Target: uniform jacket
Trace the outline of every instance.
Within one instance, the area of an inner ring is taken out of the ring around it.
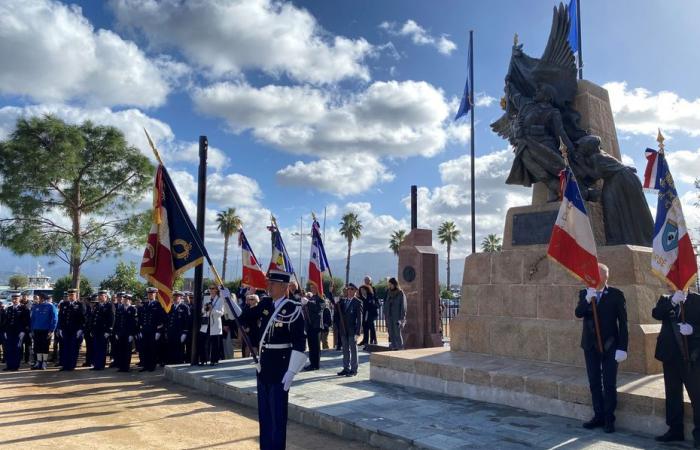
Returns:
[[[289,366],[289,361],[292,350],[304,352],[306,339],[304,318],[301,312],[301,305],[289,299],[281,308],[275,322],[271,324],[269,333],[261,337],[263,345],[259,349],[261,371],[257,374],[260,381],[267,384],[280,383]],[[260,333],[263,333],[275,310],[274,301],[269,297],[264,297],[257,306],[243,311],[241,317],[248,324],[250,320],[259,321],[260,325]],[[278,349],[266,348],[266,344],[279,345],[290,345],[286,348]],[[294,317],[293,322],[288,319]],[[260,345],[256,342],[254,346]]]
[[[605,287],[597,306],[603,348],[605,353],[617,350],[628,351],[628,333],[626,303],[623,292],[613,287]],[[597,348],[597,344],[592,309],[592,305],[586,301],[586,289],[579,291],[579,301],[575,311],[575,316],[583,319],[581,346],[584,350],[593,350]]]
[[[674,307],[671,301],[671,295],[662,295],[652,311],[652,316],[656,319],[662,321],[661,331],[657,339],[655,358],[663,362],[669,362],[683,359],[681,348],[683,340],[678,324],[682,322],[680,318],[680,304]],[[685,303],[685,321],[693,327],[693,334],[687,337],[689,357],[691,361],[697,363],[700,359],[700,296],[696,293],[688,293],[687,299]]]
[[[357,297],[351,298],[341,298],[339,302],[336,306],[335,322],[337,325],[337,330],[342,333],[343,332],[348,336],[357,335],[361,334],[363,317],[363,308],[362,301]],[[343,325],[340,324],[342,314]]]
[[[168,339],[173,340],[180,344],[181,334],[188,334],[192,324],[192,321],[189,308],[185,303],[180,303],[182,304],[172,306],[171,310],[168,314],[167,333]]]
[[[116,310],[115,315],[115,319],[113,331],[115,335],[124,337],[133,336],[138,332],[137,309],[133,304],[126,307],[123,305],[119,305]]]
[[[148,334],[163,333],[166,321],[166,314],[158,300],[152,300],[143,307],[142,314],[140,317],[140,331],[144,334]]]
[[[53,332],[57,326],[58,318],[58,311],[51,303],[37,303],[32,306],[31,313],[31,327],[32,331],[39,330],[46,330]]]
[[[29,311],[27,308],[20,305],[10,305],[5,310],[5,333],[12,333],[17,334],[23,332],[28,334],[30,327],[30,316]]]
[[[407,307],[405,293],[400,289],[393,290],[389,289],[387,291],[387,297],[384,303],[384,313],[387,322],[396,322],[405,320]]]
[[[96,305],[92,314],[91,331],[94,336],[99,336],[105,333],[111,333],[114,322],[114,312],[112,304],[108,302]]]
[[[259,344],[261,330],[260,327],[261,320],[258,315],[251,313],[250,310],[258,306],[251,308],[248,304],[244,304],[242,308],[242,312],[240,322],[249,338],[251,343],[256,348]]]
[[[223,335],[222,317],[224,314],[224,299],[219,296],[217,296],[204,303],[201,310],[202,318],[200,329],[201,332],[205,333],[209,332],[210,335]],[[206,307],[207,303],[212,305],[210,310],[206,312]]]
[[[64,333],[76,332],[85,329],[85,310],[83,304],[79,301],[72,302],[66,301],[60,304],[59,308],[57,329],[59,329]]]
[[[317,331],[323,329],[323,315],[326,308],[326,303],[324,299],[317,295],[314,295],[310,297],[308,302],[306,306],[307,307],[308,317],[307,329]]]

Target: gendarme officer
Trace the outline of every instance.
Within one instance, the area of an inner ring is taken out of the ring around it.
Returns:
[[[24,336],[29,332],[30,322],[30,317],[26,308],[22,308],[19,303],[20,295],[16,293],[11,296],[12,305],[8,306],[5,312],[4,337],[6,367],[2,370],[9,371],[17,371],[20,365],[22,352],[21,347]]]
[[[185,343],[189,336],[189,330],[192,324],[189,307],[184,302],[184,294],[180,291],[173,291],[173,304],[167,318],[167,338],[168,358],[167,360],[169,364],[180,364],[184,362],[185,356]]]
[[[140,371],[154,371],[157,364],[157,351],[159,339],[164,339],[163,335],[165,330],[166,316],[165,312],[157,298],[158,289],[150,286],[147,290],[148,302],[143,309],[143,317],[140,323],[140,327],[141,343],[143,351],[143,367]]]
[[[138,332],[137,313],[136,307],[131,304],[132,296],[126,293],[122,297],[122,304],[117,307],[113,332],[115,347],[114,351],[116,366],[119,372],[128,372],[130,368],[132,344],[134,337]]]
[[[112,305],[108,298],[108,294],[106,290],[100,290],[98,293],[98,303],[94,308],[92,315],[91,334],[93,341],[92,362],[93,368],[90,370],[104,370],[109,340],[112,334],[112,329],[114,321],[114,313]]]
[[[61,371],[71,371],[75,369],[77,363],[78,353],[82,343],[84,333],[85,321],[85,313],[83,305],[78,299],[78,293],[77,289],[70,289],[67,291],[68,301],[63,303],[59,312],[57,332],[61,341],[59,358],[61,365]]]
[[[280,450],[285,448],[289,389],[295,376],[306,365],[304,323],[301,304],[286,297],[290,280],[290,274],[271,270],[268,274],[268,291],[272,297],[264,297],[257,306],[246,311],[247,319],[260,319],[262,333],[259,346],[260,356],[257,373],[258,406],[261,450]],[[242,312],[236,301],[226,302],[238,317]],[[222,289],[222,296],[226,299],[232,297],[227,289]]]

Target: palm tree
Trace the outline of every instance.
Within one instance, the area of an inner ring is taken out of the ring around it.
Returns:
[[[490,234],[482,240],[481,247],[482,251],[487,252],[496,252],[501,251],[502,247],[502,238],[495,234]]]
[[[346,276],[345,283],[348,284],[349,280],[350,262],[352,241],[359,238],[361,236],[362,224],[359,220],[356,213],[346,213],[342,218],[340,224],[340,232],[342,236],[346,238],[348,242],[348,246],[346,264]]]
[[[216,219],[217,224],[217,228],[224,236],[224,250],[222,272],[222,281],[225,281],[226,275],[227,262],[229,237],[239,230],[242,223],[240,217],[236,213],[235,208],[228,208],[227,210],[219,212]]]
[[[406,237],[406,231],[402,229],[394,231],[392,234],[391,233],[389,247],[394,254],[398,256],[399,249],[402,243]]]
[[[450,284],[450,278],[451,268],[450,261],[451,247],[452,243],[457,241],[460,234],[460,232],[457,228],[454,222],[450,221],[446,221],[441,224],[438,230],[438,237],[441,244],[446,244],[447,248],[447,287],[449,290]]]

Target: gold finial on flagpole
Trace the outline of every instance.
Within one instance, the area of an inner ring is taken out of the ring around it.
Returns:
[[[660,130],[660,128],[658,129],[657,140],[659,149],[659,153],[664,153],[664,143],[665,139]]]
[[[148,132],[144,126],[144,131],[146,135],[149,144],[157,160],[160,165],[163,165],[160,155],[155,145]]]

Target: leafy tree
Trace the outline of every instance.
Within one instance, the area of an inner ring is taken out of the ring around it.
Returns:
[[[80,284],[81,267],[84,263],[112,254],[119,254],[123,248],[143,243],[148,227],[148,212],[137,213],[136,209],[148,188],[154,169],[150,161],[134,147],[128,145],[122,133],[114,127],[94,125],[90,120],[78,125],[67,124],[58,118],[49,115],[44,117],[20,118],[8,140],[0,142],[0,202],[9,208],[12,217],[0,219],[0,244],[10,248],[15,254],[48,255],[54,256],[69,264],[72,288]]]
[[[346,271],[345,284],[349,283],[349,278],[350,264],[352,241],[360,238],[363,225],[355,213],[346,213],[342,218],[340,224],[340,233],[347,240],[348,244],[346,263]]]
[[[502,250],[502,238],[495,234],[490,234],[483,239],[481,244],[481,248],[483,252],[497,252]]]
[[[11,275],[8,280],[8,283],[11,289],[15,289],[15,290],[19,289],[28,285],[28,278],[26,275],[18,274]]]
[[[222,270],[222,276],[221,274],[222,281],[225,281],[226,274],[229,238],[238,231],[242,223],[240,218],[236,213],[235,208],[228,208],[227,210],[219,212],[216,219],[217,224],[217,228],[224,236],[224,250]]]
[[[333,277],[333,288],[331,292],[331,279],[328,275],[324,275],[323,280],[324,293],[325,293],[327,297],[332,297],[341,295],[342,290],[343,282],[341,278],[337,277]]]
[[[442,287],[440,295],[441,299],[453,299],[454,295],[453,294],[448,288]]]
[[[399,249],[406,237],[406,231],[402,229],[394,231],[392,234],[391,233],[389,247],[394,254],[398,256]]]
[[[72,287],[72,276],[68,275],[57,279],[54,285],[54,301],[57,302],[64,297],[65,291]],[[80,285],[79,293],[80,297],[86,297],[92,295],[93,291],[91,284],[87,278],[81,278]]]
[[[146,285],[139,280],[138,274],[138,270],[134,262],[127,263],[120,261],[117,265],[113,274],[109,276],[100,283],[100,288],[110,290],[113,292],[125,291],[140,296],[146,295],[145,294]]]
[[[387,294],[388,290],[388,282],[386,278],[384,278],[377,282],[378,283],[373,284],[375,294],[375,298],[380,299],[386,299]]]
[[[241,279],[240,278],[235,280],[229,281],[224,283],[225,287],[229,289],[229,291],[233,294],[237,294],[237,293],[240,288],[241,283]]]
[[[449,288],[450,284],[451,264],[451,247],[453,243],[458,241],[460,232],[453,221],[445,221],[440,226],[438,230],[438,236],[440,243],[445,244],[447,248],[447,287]]]

